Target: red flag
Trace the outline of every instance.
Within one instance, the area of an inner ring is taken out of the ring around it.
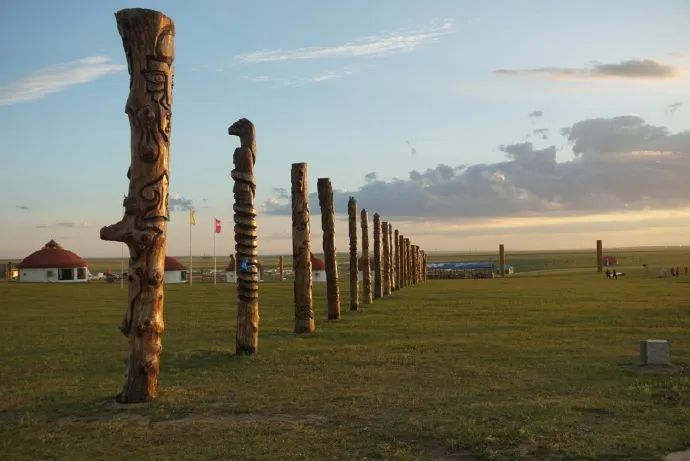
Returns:
[[[221,231],[221,222],[219,219],[215,218],[214,217],[215,229],[215,233],[220,233]]]

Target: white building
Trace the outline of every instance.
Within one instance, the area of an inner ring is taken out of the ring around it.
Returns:
[[[23,259],[17,266],[19,270],[19,282],[79,283],[88,281],[88,267],[86,262],[80,257],[74,253],[64,249],[55,240],[50,240],[42,249],[35,252]]]
[[[313,253],[310,253],[310,256],[312,268],[312,281],[320,283],[326,282],[326,278],[325,263],[320,258],[315,257]]]
[[[188,272],[186,267],[181,264],[178,260],[172,257],[166,256],[164,266],[165,284],[187,283],[188,279]]]

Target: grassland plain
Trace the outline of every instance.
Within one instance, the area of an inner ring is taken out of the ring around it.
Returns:
[[[688,255],[654,253],[632,256],[622,278],[611,281],[591,270],[592,255],[524,256],[523,265],[532,259],[535,271],[545,260],[570,260],[569,269],[534,272],[504,279],[432,281],[400,291],[357,312],[346,311],[348,289],[341,287],[342,320],[327,322],[324,284],[315,284],[317,332],[310,336],[292,334],[292,282],[262,283],[260,353],[254,357],[234,357],[235,301],[234,285],[166,286],[165,331],[158,401],[123,408],[112,401],[121,384],[127,343],[117,330],[127,295],[117,284],[97,283],[67,286],[0,283],[0,447],[3,459],[471,459],[652,460],[690,445],[690,276],[662,279],[645,276],[640,264],[684,266]],[[673,362],[685,368],[676,375],[641,375],[634,371],[639,339],[662,338],[673,341]]]

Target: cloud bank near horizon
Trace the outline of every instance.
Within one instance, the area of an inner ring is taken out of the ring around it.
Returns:
[[[498,69],[493,72],[501,75],[516,76],[536,76],[565,79],[595,79],[610,78],[633,79],[668,79],[676,77],[679,72],[675,67],[657,62],[651,59],[631,59],[617,63],[601,63],[595,62],[590,66],[581,68],[563,67],[544,67],[524,69]]]
[[[539,148],[528,142],[499,146],[508,159],[498,163],[452,166],[441,164],[423,171],[411,170],[407,179],[379,180],[374,173],[367,175],[369,180],[357,191],[334,191],[336,211],[343,212],[349,196],[355,196],[359,207],[390,217],[417,218],[447,218],[528,216],[563,213],[574,214],[689,206],[690,186],[684,173],[690,169],[690,130],[671,134],[666,127],[650,125],[642,117],[627,115],[618,117],[586,119],[562,129],[561,133],[572,146],[573,158],[567,161],[557,162],[555,145]],[[291,211],[288,192],[282,189],[263,204],[267,214],[290,215]],[[310,194],[310,205],[313,213],[319,210],[316,194]]]

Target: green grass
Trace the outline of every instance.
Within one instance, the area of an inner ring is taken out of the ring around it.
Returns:
[[[234,357],[235,300],[234,285],[167,286],[159,398],[154,403],[123,408],[111,403],[121,384],[127,341],[117,330],[127,294],[117,284],[95,283],[67,286],[0,283],[0,451],[3,459],[553,459],[649,460],[690,445],[690,277],[646,279],[637,262],[630,264],[627,276],[612,282],[582,267],[566,252],[551,260],[573,259],[570,271],[555,271],[542,275],[489,280],[435,281],[405,289],[358,312],[348,312],[347,284],[341,286],[343,316],[339,322],[326,321],[324,285],[314,285],[318,327],[314,335],[294,336],[291,282],[262,283],[260,353],[254,357]],[[640,375],[634,372],[640,339],[663,338],[673,341],[673,361],[685,369],[676,375]],[[648,255],[651,264],[681,264],[661,252]]]

